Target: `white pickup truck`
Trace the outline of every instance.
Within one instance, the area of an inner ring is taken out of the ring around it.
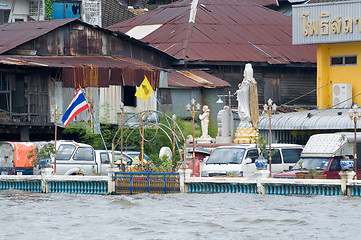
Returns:
[[[93,175],[95,174],[106,175],[106,169],[109,167],[110,161],[101,163],[99,159],[96,158],[95,149],[94,151],[93,147],[87,144],[79,143],[72,141],[60,140],[62,141],[57,141],[56,167],[54,159],[52,159],[52,166],[57,175]]]
[[[92,146],[87,144],[79,143],[72,141],[61,140],[57,141],[56,170],[56,175],[107,175],[107,169],[111,166],[112,152],[111,150],[94,150]],[[123,151],[123,163],[127,165],[132,165],[134,157],[139,156],[139,152],[133,151],[131,152]],[[121,157],[121,151],[115,151],[115,162],[120,161]],[[52,166],[55,170],[54,158],[52,161]],[[149,157],[145,155],[145,160]]]

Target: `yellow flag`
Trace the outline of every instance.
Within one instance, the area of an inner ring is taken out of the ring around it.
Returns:
[[[146,76],[145,75],[144,79],[139,88],[135,94],[135,96],[141,98],[143,101],[144,102],[147,100],[154,91],[149,82]]]

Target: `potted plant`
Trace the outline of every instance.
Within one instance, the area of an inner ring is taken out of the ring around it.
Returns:
[[[316,174],[316,169],[310,168],[309,170],[308,168],[308,173],[305,174],[304,178],[306,179],[310,179],[314,178],[315,172]]]
[[[264,136],[257,135],[256,137],[250,139],[254,141],[256,145],[256,146],[259,151],[259,155],[258,159],[255,160],[255,164],[257,168],[257,169],[262,170],[267,169],[268,161],[269,160],[265,159],[264,155],[266,151],[267,142]]]
[[[29,151],[28,159],[34,158],[33,159],[32,164],[33,162],[34,167],[46,168],[51,166],[51,158],[55,152],[55,145],[52,143],[48,143],[38,149],[34,149]]]
[[[296,172],[296,178],[299,179],[304,179],[306,174],[307,174],[306,170],[305,172],[303,166],[303,161],[299,161],[298,164],[300,168],[300,172]]]
[[[345,135],[343,133],[340,137],[339,141],[340,153],[341,157],[340,162],[342,172],[343,171],[353,170],[354,164],[354,160],[349,158],[348,156],[344,155],[344,147],[341,146],[344,145],[349,148],[353,146],[353,145],[354,144],[350,143],[345,144],[345,142],[349,142],[348,141]]]
[[[324,174],[324,170],[318,170],[314,173],[314,177],[312,178],[317,179],[326,179],[327,176]]]

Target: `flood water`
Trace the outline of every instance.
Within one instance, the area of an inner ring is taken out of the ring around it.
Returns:
[[[361,198],[357,197],[329,196],[285,196],[225,193],[221,194],[178,194],[156,195],[143,194],[127,196],[123,195],[110,195],[52,194],[30,193],[14,190],[1,190],[0,195],[0,239],[78,239],[188,239],[331,239],[359,239],[361,232],[360,226]]]

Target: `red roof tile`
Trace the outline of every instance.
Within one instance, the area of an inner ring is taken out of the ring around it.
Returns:
[[[188,62],[195,61],[212,61],[265,62],[273,64],[306,63],[316,63],[316,47],[311,45],[292,46],[292,21],[291,17],[253,3],[243,0],[198,0],[195,23],[189,23],[191,0],[183,0],[134,18],[128,21],[122,22],[109,27],[108,29],[125,33],[137,26],[163,24],[160,28],[139,39],[179,59],[183,59]]]

